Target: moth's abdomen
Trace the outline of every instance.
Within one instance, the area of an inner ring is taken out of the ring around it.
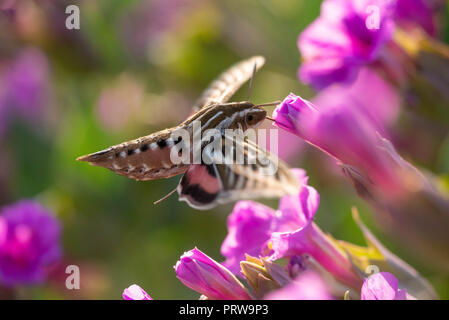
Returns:
[[[134,140],[123,143],[95,153],[80,157],[76,160],[89,162],[91,165],[104,167],[118,174],[137,180],[153,180],[163,178],[168,178],[182,173],[187,170],[187,166],[182,164],[173,164],[170,158],[170,150],[176,144],[170,137],[171,130],[165,130],[154,134]]]

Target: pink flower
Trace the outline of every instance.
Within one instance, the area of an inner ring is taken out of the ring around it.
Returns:
[[[304,226],[312,219],[319,205],[319,196],[317,192],[314,188],[307,185],[307,177],[304,170],[298,169],[293,169],[302,185],[298,196],[288,196],[281,199],[278,211],[253,201],[241,201],[237,202],[227,221],[228,230],[228,234],[223,243],[221,248],[221,252],[227,259],[223,264],[227,267],[234,273],[238,273],[240,269],[240,261],[245,260],[245,253],[254,256],[267,255],[268,253],[266,246],[267,242],[270,238],[272,233],[276,231],[292,231]]]
[[[400,25],[406,29],[410,27],[420,27],[426,31],[430,35],[436,35],[438,29],[434,15],[437,9],[444,5],[444,1],[414,0],[413,1],[407,0],[396,0],[395,13],[395,17]]]
[[[270,242],[273,252],[269,259],[274,260],[286,257],[309,255],[315,259],[318,263],[336,279],[342,283],[354,288],[359,287],[361,281],[359,277],[354,271],[350,261],[346,253],[333,242],[331,238],[322,231],[316,224],[311,222],[305,226],[294,231],[288,232],[275,232],[271,234]]]
[[[331,300],[332,297],[326,284],[322,278],[315,272],[311,271],[308,271],[301,274],[289,284],[282,288],[272,292],[265,296],[264,300]]]
[[[46,267],[57,261],[61,254],[61,249],[59,244],[60,230],[60,225],[54,216],[39,204],[35,202],[27,200],[2,208],[0,212],[0,284],[7,286],[12,286],[22,284],[32,284],[41,282],[45,279],[46,273]]]
[[[310,102],[291,93],[275,110],[273,114],[276,125],[295,134],[333,157],[346,165],[355,166],[369,175],[370,179],[388,190],[394,191],[397,186],[396,167],[391,162],[391,157],[382,151],[382,140],[378,133],[384,133],[383,127],[368,114],[362,110],[352,107],[350,99],[346,101],[338,98],[331,102],[327,97],[328,104],[318,108]]]
[[[361,300],[406,300],[406,290],[400,290],[398,287],[398,281],[394,275],[390,273],[386,272],[380,272],[372,275],[369,278],[365,279],[361,290]]]
[[[298,40],[298,46],[303,58],[303,62],[298,72],[300,80],[319,89],[326,87],[335,82],[350,82],[354,80],[357,74],[359,67],[372,62],[377,58],[383,46],[391,39],[394,27],[391,17],[393,6],[386,1],[378,0],[360,0],[356,1],[340,0],[326,0],[322,3],[320,16],[301,34]],[[376,7],[379,11],[377,24],[371,28],[366,25],[370,15],[369,7]]]
[[[312,103],[317,106],[321,110],[329,106],[338,104],[343,105],[350,110],[356,110],[371,120],[376,125],[378,132],[384,132],[384,128],[387,129],[394,124],[399,114],[401,104],[399,91],[377,73],[375,69],[367,67],[361,67],[357,77],[351,85],[340,84],[336,84],[319,92],[320,93],[313,98]]]
[[[210,299],[225,300],[230,300],[234,299],[243,300],[248,300],[250,298],[245,288],[235,276],[230,271],[220,264],[206,255],[196,248],[195,248],[183,254],[175,266],[175,270],[178,277],[184,285],[200,293]]]
[[[148,293],[147,293],[139,286],[135,284],[134,284],[124,290],[122,295],[124,300],[153,300]]]
[[[333,157],[353,184],[358,194],[374,206],[381,225],[388,225],[389,231],[415,251],[440,268],[449,266],[449,258],[447,252],[449,217],[449,201],[428,178],[399,155],[390,141],[385,138],[382,126],[365,112],[347,106],[348,101],[336,99],[334,102],[329,99],[327,105],[316,107],[310,102],[292,94],[290,94],[276,109],[273,114],[276,125],[298,136]]]
[[[351,264],[346,254],[336,247],[330,238],[321,231],[317,225],[312,222],[319,205],[319,195],[315,189],[307,185],[308,178],[303,170],[295,170],[296,174],[302,185],[298,194],[281,198],[279,207],[277,211],[252,201],[238,201],[228,219],[228,235],[222,245],[221,252],[226,258],[224,265],[234,272],[238,273],[240,261],[245,260],[245,254],[256,256],[269,256],[271,260],[295,256],[310,255],[316,260],[338,280],[353,287],[361,286],[361,279],[353,272]]]
[[[34,121],[39,117],[49,101],[49,69],[48,62],[45,55],[37,49],[32,48],[21,51],[18,55],[12,62],[8,64],[3,76],[3,83],[6,87],[4,94],[3,101],[9,109],[10,112],[17,113],[27,119]]]

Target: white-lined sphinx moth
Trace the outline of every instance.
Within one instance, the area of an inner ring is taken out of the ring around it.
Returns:
[[[201,123],[201,130],[216,129],[223,132],[227,129],[240,129],[244,131],[250,128],[254,128],[266,119],[266,111],[261,107],[247,101],[227,103],[228,99],[264,64],[265,60],[262,56],[256,56],[234,65],[220,75],[204,92],[195,104],[193,114],[186,120],[178,126],[160,131],[134,140],[125,142],[102,151],[80,157],[76,160],[86,161],[93,165],[107,168],[118,174],[138,180],[151,180],[171,177],[185,172],[177,188],[180,200],[187,201],[190,206],[199,209],[208,209],[220,203],[224,203],[235,200],[262,197],[279,197],[286,194],[294,194],[298,188],[298,182],[287,166],[266,151],[263,152],[262,160],[251,164],[248,160],[243,163],[208,164],[204,163],[195,164],[175,163],[171,162],[170,152],[172,148],[182,142],[181,138],[174,139],[172,133],[178,130],[186,130],[193,137],[193,125],[195,121]],[[241,141],[245,157],[251,149],[260,155],[260,149],[254,144],[247,140]],[[263,174],[264,166],[271,166],[275,161],[277,165],[277,171],[270,175]],[[230,139],[223,134],[222,143]]]

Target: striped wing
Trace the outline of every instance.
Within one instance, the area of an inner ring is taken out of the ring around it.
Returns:
[[[203,107],[211,104],[212,103],[222,103],[228,101],[233,94],[247,81],[251,78],[255,67],[257,72],[265,63],[265,58],[261,56],[255,56],[245,60],[244,60],[232,66],[221,74],[211,83],[196,102],[193,108],[196,111]]]
[[[104,167],[120,175],[137,180],[152,180],[171,177],[183,173],[187,170],[188,165],[172,163],[170,155],[172,147],[181,141],[174,141],[171,137],[172,129],[167,129],[142,137],[116,145],[104,150],[91,154],[80,157],[76,160],[89,162],[91,165]]]
[[[248,141],[243,141],[244,159],[243,163],[239,164],[203,164],[191,165],[179,183],[177,190],[181,201],[186,201],[191,207],[202,210],[209,209],[217,205],[243,199],[268,198],[281,197],[288,194],[294,194],[298,192],[299,186],[299,182],[288,167],[288,166],[275,156],[266,151],[259,148],[254,144]],[[254,154],[259,155],[254,162]]]

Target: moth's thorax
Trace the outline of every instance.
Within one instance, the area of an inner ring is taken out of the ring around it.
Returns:
[[[219,130],[232,129],[241,129],[244,131],[250,128],[257,127],[266,117],[266,110],[256,106],[250,102],[233,102],[235,103],[217,104],[213,104],[203,109],[196,114],[190,117],[187,121],[183,123],[184,127],[192,125],[194,121],[198,121],[201,125],[201,130],[215,129]]]

